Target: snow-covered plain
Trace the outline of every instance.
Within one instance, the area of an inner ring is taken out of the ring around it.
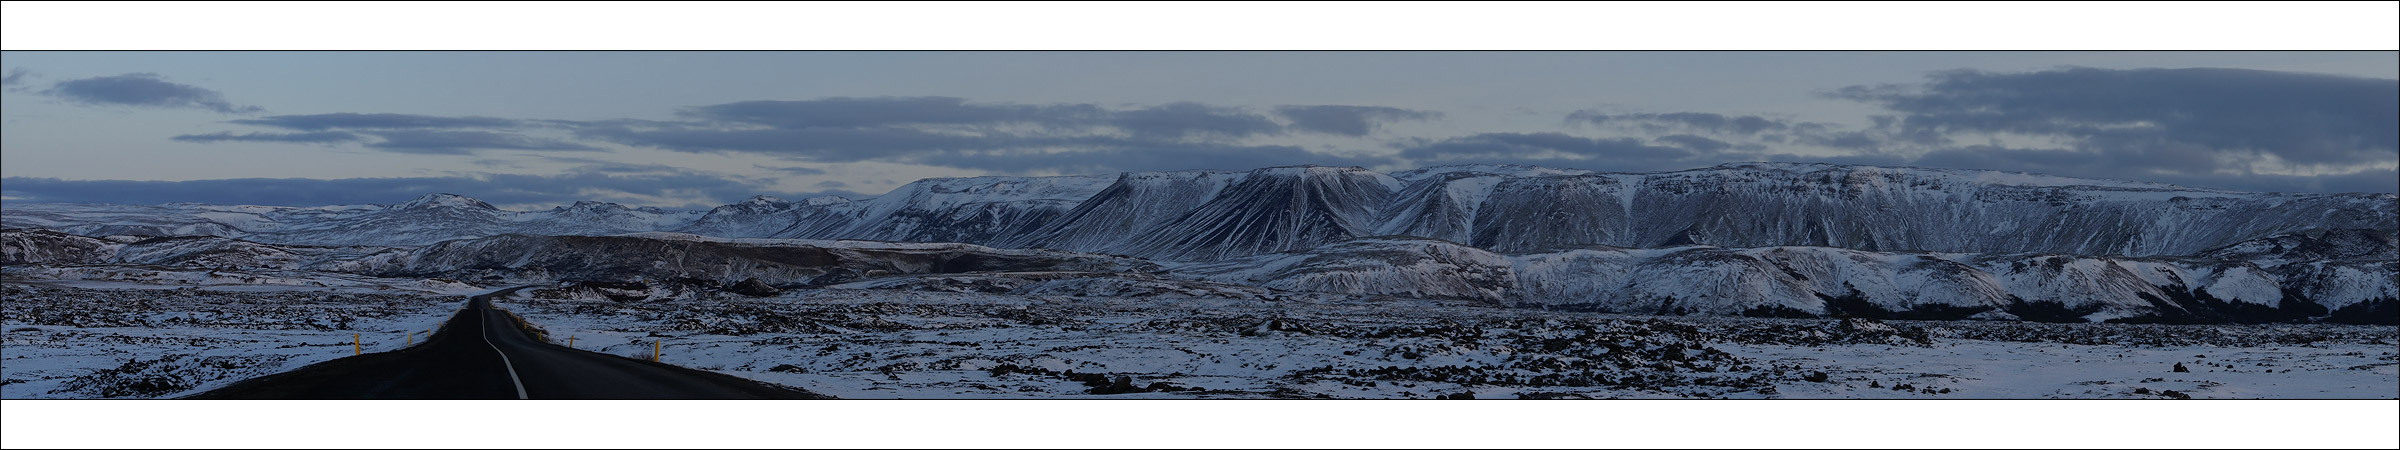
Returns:
[[[465,297],[399,290],[371,293],[323,288],[236,286],[199,287],[97,282],[23,283],[0,283],[0,336],[0,398],[170,398],[202,392],[245,379],[287,371],[353,354],[353,334],[364,352],[391,351],[425,339],[460,307]]]
[[[1466,301],[1390,300],[1314,295],[1259,299],[1032,296],[873,289],[810,289],[765,298],[717,297],[656,302],[618,302],[564,289],[527,291],[497,303],[545,329],[553,340],[604,353],[647,359],[657,342],[664,362],[799,387],[844,398],[1434,398],[1472,393],[1473,398],[2258,398],[2400,398],[2400,330],[2390,326],[2065,324],[1634,316],[1477,307]]]
[[[586,289],[532,289],[496,303],[542,328],[557,344],[642,359],[659,347],[663,362],[799,387],[845,398],[1441,398],[1470,394],[1475,398],[2259,398],[2400,398],[2400,329],[2388,326],[2071,324],[1637,316],[1495,308],[1467,300],[1422,300],[1313,294],[1126,298],[836,288],[795,290],[763,299],[718,293],[620,302]],[[349,355],[349,335],[360,334],[366,351],[391,351],[439,326],[471,291],[441,292],[250,286],[163,286],[119,282],[19,280],[0,286],[8,301],[1,311],[0,398],[173,398]]]

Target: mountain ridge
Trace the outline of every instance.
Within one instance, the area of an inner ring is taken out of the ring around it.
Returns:
[[[764,196],[703,211],[650,208],[589,201],[545,210],[509,211],[469,197],[438,193],[387,206],[272,207],[177,204],[151,206],[8,203],[7,226],[51,229],[80,234],[210,235],[284,244],[409,246],[502,234],[597,235],[663,231],[740,238],[855,239],[952,242],[1121,254],[1166,260],[1209,261],[1286,251],[1368,236],[1407,235],[1448,240],[1509,255],[1599,245],[1637,249],[1699,244],[1728,247],[1817,246],[1866,250],[1996,253],[2029,252],[2129,256],[2183,256],[2265,236],[2315,229],[2396,229],[2394,194],[2249,193],[1999,171],[1797,163],[1731,163],[1708,168],[1638,173],[1505,165],[1436,166],[1386,174],[1358,167],[1287,166],[1238,171],[1127,172],[1113,176],[928,178],[871,198],[816,197],[794,202]]]

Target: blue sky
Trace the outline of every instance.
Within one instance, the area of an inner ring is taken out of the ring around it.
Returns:
[[[2,52],[5,192],[10,201],[203,202],[275,204],[390,203],[439,189],[525,207],[590,199],[663,206],[714,205],[754,195],[874,195],[918,178],[941,176],[1102,174],[1138,170],[1237,169],[1296,164],[1353,165],[1390,170],[1445,164],[1518,163],[1612,171],[1678,170],[1741,161],[1796,161],[2010,170],[2162,182],[2219,189],[2316,192],[2395,191],[2398,54],[2391,52]]]

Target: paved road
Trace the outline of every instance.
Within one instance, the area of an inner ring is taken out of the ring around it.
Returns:
[[[517,288],[476,297],[423,344],[399,350],[332,360],[289,372],[252,379],[190,397],[196,399],[807,399],[831,397],[720,374],[557,346],[536,341],[503,313],[490,307],[490,298],[512,294]]]

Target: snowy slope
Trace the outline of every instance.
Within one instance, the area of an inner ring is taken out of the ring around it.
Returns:
[[[1821,315],[2058,320],[2279,321],[2363,314],[2372,319],[2400,295],[2400,198],[2389,194],[2291,194],[2234,192],[2005,172],[1813,164],[1743,163],[1675,172],[1619,173],[1504,165],[1446,166],[1385,175],[1357,167],[1294,166],[1243,171],[1140,172],[1110,177],[989,177],[925,179],[868,200],[819,197],[796,202],[762,197],[702,212],[660,210],[589,201],[543,211],[504,211],[470,198],[438,193],[397,205],[302,208],[173,204],[155,206],[6,204],[8,225],[60,231],[9,230],[2,241],[11,264],[106,264],[326,270],[371,274],[541,280],[588,276],[611,280],[688,278],[723,284],[757,278],[779,284],[847,282],[874,276],[926,272],[923,255],[900,257],[890,252],[946,252],[992,258],[1109,259],[1042,249],[1125,255],[1174,264],[1185,276],[1278,289],[1366,295],[1466,299],[1504,305],[1649,313]],[[863,244],[838,238],[952,244]],[[1028,270],[1012,261],[976,270]],[[160,234],[236,237],[145,239]],[[1150,264],[1125,258],[1116,268]]]
[[[1193,274],[1212,280],[1286,290],[1396,296],[1415,298],[1443,298],[1479,300],[1498,305],[1509,299],[1514,282],[1509,261],[1500,255],[1446,241],[1402,236],[1348,240],[1305,251],[1260,255],[1180,268],[1179,272]]]
[[[1195,170],[1168,172],[1131,172],[1120,175],[1116,181],[1053,221],[1030,233],[994,244],[1000,246],[1049,248],[1080,251],[1100,251],[1128,248],[1137,244],[1134,240],[1147,231],[1157,229],[1188,214],[1247,176],[1245,172]]]
[[[1142,234],[1128,246],[1112,248],[1107,252],[1170,260],[1212,260],[1315,247],[1322,244],[1371,235],[1376,211],[1384,206],[1401,185],[1389,176],[1355,167],[1300,166],[1256,169],[1188,213]]]
[[[1994,172],[1813,164],[1748,163],[1665,173],[1504,177],[1484,198],[1451,198],[1457,203],[1476,203],[1470,245],[1514,254],[1595,244],[1638,248],[1693,244],[1738,247],[1801,245],[1877,250],[1998,253],[2027,252],[2139,256],[2184,255],[2258,237],[2317,228],[2395,229],[2395,197],[2388,194],[2266,194],[2200,190],[2161,185]],[[1421,214],[1389,214],[1386,223],[1456,222],[1452,219],[1423,217],[1453,210],[1427,209]],[[1410,229],[1405,225],[1385,225],[1387,230]]]
[[[1878,251],[2156,256],[2192,255],[2263,237],[2328,230],[2365,230],[2366,239],[2390,240],[2400,221],[2400,198],[2389,194],[2297,194],[2228,192],[2139,183],[1988,171],[1787,163],[1741,163],[1701,169],[1639,174],[1496,165],[1431,167],[1388,176],[1359,168],[1285,167],[1238,172],[1197,171],[1125,174],[1114,177],[987,177],[926,179],[865,201],[825,198],[796,203],[756,199],[704,212],[660,210],[591,202],[545,211],[502,211],[468,198],[439,193],[398,205],[301,208],[175,204],[154,206],[10,204],[0,223],[88,235],[216,235],[269,243],[408,246],[501,234],[601,235],[641,231],[679,231],[718,236],[951,242],[1115,253],[1178,261],[1207,261],[1301,249],[1362,236],[1407,235],[1448,240],[1505,254],[1537,253],[1595,245],[1652,249],[1691,244],[1731,247],[1816,246]]]
[[[122,247],[121,243],[101,239],[41,229],[8,228],[0,230],[0,264],[36,264],[43,263],[66,264],[83,264],[108,260]]]
[[[828,209],[851,203],[849,199],[830,196],[812,198],[799,202],[792,202],[769,196],[757,196],[745,201],[713,208],[691,223],[673,231],[711,236],[738,238],[759,238],[768,237],[816,214],[824,214]]]
[[[807,215],[771,237],[803,239],[865,239],[893,241],[991,243],[1034,231],[1112,183],[1114,177],[995,177],[931,178],[907,184],[876,198],[830,207],[826,213]]]
[[[711,286],[730,286],[752,279],[771,285],[819,285],[880,276],[901,274],[1049,270],[1110,272],[1151,272],[1157,266],[1137,259],[1039,250],[1007,250],[964,244],[943,244],[712,238],[666,232],[618,236],[553,236],[505,235],[477,239],[448,241],[403,252],[386,252],[320,267],[329,270],[381,276],[437,277],[466,280],[647,282],[688,281]]]
[[[607,235],[676,229],[686,227],[705,215],[702,211],[682,211],[648,207],[635,208],[608,202],[580,201],[568,206],[557,207],[541,214],[522,214],[509,217],[518,223],[507,227],[512,233],[552,235]]]
[[[1923,319],[2006,318],[2052,321],[2136,320],[2202,322],[2273,322],[2325,317],[2329,312],[2362,305],[2389,304],[2400,297],[2391,273],[2400,272],[2400,261],[2321,262],[2264,268],[2247,262],[2183,258],[2102,257],[2047,254],[1961,254],[1867,251],[1822,247],[1769,247],[1738,249],[1698,246],[1653,249],[1629,249],[1599,246],[1564,251],[1503,256],[1438,240],[1376,237],[1330,244],[1319,248],[1175,267],[1181,276],[1289,290],[1359,295],[1476,299],[1507,306],[1655,314],[1856,316]]]

